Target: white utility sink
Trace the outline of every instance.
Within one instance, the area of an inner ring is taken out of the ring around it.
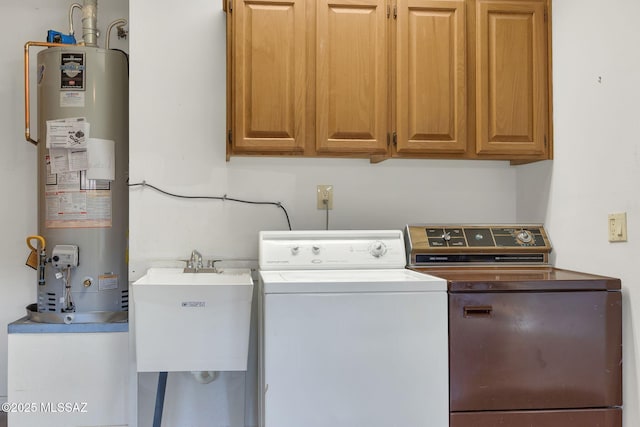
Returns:
[[[227,269],[217,272],[184,273],[182,268],[150,268],[145,275],[132,284],[134,312],[137,371],[142,372],[171,371],[242,371],[247,369],[247,363],[253,283],[249,269]]]

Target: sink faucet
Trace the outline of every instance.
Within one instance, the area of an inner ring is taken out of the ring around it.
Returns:
[[[198,251],[194,249],[191,254],[190,260],[189,261],[187,265],[187,268],[193,269],[197,272],[199,270],[203,268],[203,263],[202,256]]]

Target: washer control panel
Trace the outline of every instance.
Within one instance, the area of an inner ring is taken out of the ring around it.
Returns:
[[[493,263],[528,264],[547,264],[551,246],[543,225],[522,225],[518,224],[502,225],[428,225],[407,225],[405,231],[408,260],[409,266],[439,265],[456,264],[465,265],[469,264],[473,265]]]
[[[406,264],[404,237],[401,230],[384,230],[378,231],[354,230],[330,231],[264,231],[260,233],[259,252],[259,262],[261,270],[354,269],[363,269],[404,268]]]

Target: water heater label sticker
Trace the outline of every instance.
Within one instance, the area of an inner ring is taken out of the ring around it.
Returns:
[[[117,289],[118,287],[118,276],[115,274],[106,274],[104,275],[100,275],[99,278],[99,289],[100,291],[104,290],[108,290]]]
[[[61,53],[61,63],[60,67],[61,75],[61,89],[84,90],[85,74],[85,57],[84,53]]]
[[[60,107],[68,107],[85,108],[85,92],[68,92],[60,91]]]
[[[49,228],[103,228],[112,226],[112,192],[107,190],[98,190],[90,191],[79,190],[75,191],[45,191],[45,203],[46,213],[45,226]],[[57,187],[61,187],[59,183]]]

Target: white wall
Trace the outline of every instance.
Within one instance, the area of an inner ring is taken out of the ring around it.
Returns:
[[[638,141],[640,133],[640,57],[636,53],[640,40],[640,31],[636,19],[640,12],[640,3],[632,0],[619,0],[605,3],[594,0],[562,0],[553,3],[553,28],[555,160],[519,167],[517,174],[517,220],[522,221],[544,221],[554,246],[556,266],[619,277],[623,284],[623,333],[624,425],[628,427],[640,425],[640,401],[638,387],[640,360],[640,293],[637,284],[640,273],[640,200],[638,186],[640,179],[640,153]],[[629,236],[627,243],[608,243],[607,238],[607,213],[627,212]]]
[[[36,148],[24,140],[24,76],[23,48],[26,41],[46,41],[46,30],[53,29],[68,33],[68,6],[73,2],[66,0],[22,0],[0,2],[0,26],[3,32],[3,39],[0,45],[0,147],[0,181],[3,185],[0,219],[2,226],[2,238],[0,242],[0,325],[0,401],[6,400],[7,388],[7,324],[25,315],[25,307],[35,301],[37,281],[36,273],[24,265],[29,251],[25,244],[26,236],[37,233],[36,162]],[[99,29],[106,35],[106,26],[115,19],[128,16],[128,0],[101,0],[99,7]],[[35,100],[35,84],[31,86],[32,100],[32,124],[37,123],[37,114]],[[37,48],[33,48],[31,58],[31,80],[35,81],[35,68]],[[117,41],[114,36],[110,47],[127,50],[127,41]],[[76,13],[74,24],[76,30],[81,28],[80,14]],[[32,125],[32,137],[37,136],[36,126]]]
[[[505,162],[475,162],[390,160],[373,166],[367,160],[266,158],[235,158],[225,163],[225,17],[218,2],[199,0],[190,2],[188,8],[176,5],[150,10],[143,6],[155,3],[145,0],[132,0],[131,5],[132,30],[131,45],[131,145],[130,182],[146,181],[174,192],[192,195],[225,195],[255,200],[282,202],[289,211],[293,228],[324,228],[324,213],[315,209],[316,184],[334,184],[334,207],[330,220],[331,228],[399,228],[409,221],[497,221],[513,219],[515,212],[515,170]],[[257,230],[287,227],[283,217],[277,208],[245,206],[229,203],[175,201],[150,190],[137,188],[131,190],[131,246],[132,278],[144,271],[147,261],[160,258],[186,258],[194,247],[212,256],[257,258]]]
[[[130,128],[130,182],[146,181],[169,191],[192,195],[225,195],[263,201],[281,201],[288,209],[294,229],[320,229],[324,227],[324,215],[315,206],[316,184],[334,184],[334,207],[330,220],[330,228],[401,228],[405,223],[426,222],[507,222],[515,220],[515,201],[516,169],[503,162],[428,161],[390,160],[373,166],[366,160],[267,158],[234,158],[225,162],[225,18],[219,1],[192,0],[187,3],[166,2],[159,8],[153,0],[130,0],[131,31]],[[256,259],[257,255],[257,231],[264,229],[283,229],[287,224],[278,208],[239,205],[227,202],[174,200],[148,189],[135,188],[130,191],[130,280],[139,277],[150,263],[160,260],[185,259],[194,247],[209,257]],[[205,386],[194,383],[188,375],[172,374],[169,379],[165,414],[167,425],[214,426],[243,426],[241,410],[230,402],[242,398],[242,376],[233,374]],[[140,425],[149,425],[155,388],[155,375],[140,375]],[[246,426],[255,425],[255,420],[248,416]]]

